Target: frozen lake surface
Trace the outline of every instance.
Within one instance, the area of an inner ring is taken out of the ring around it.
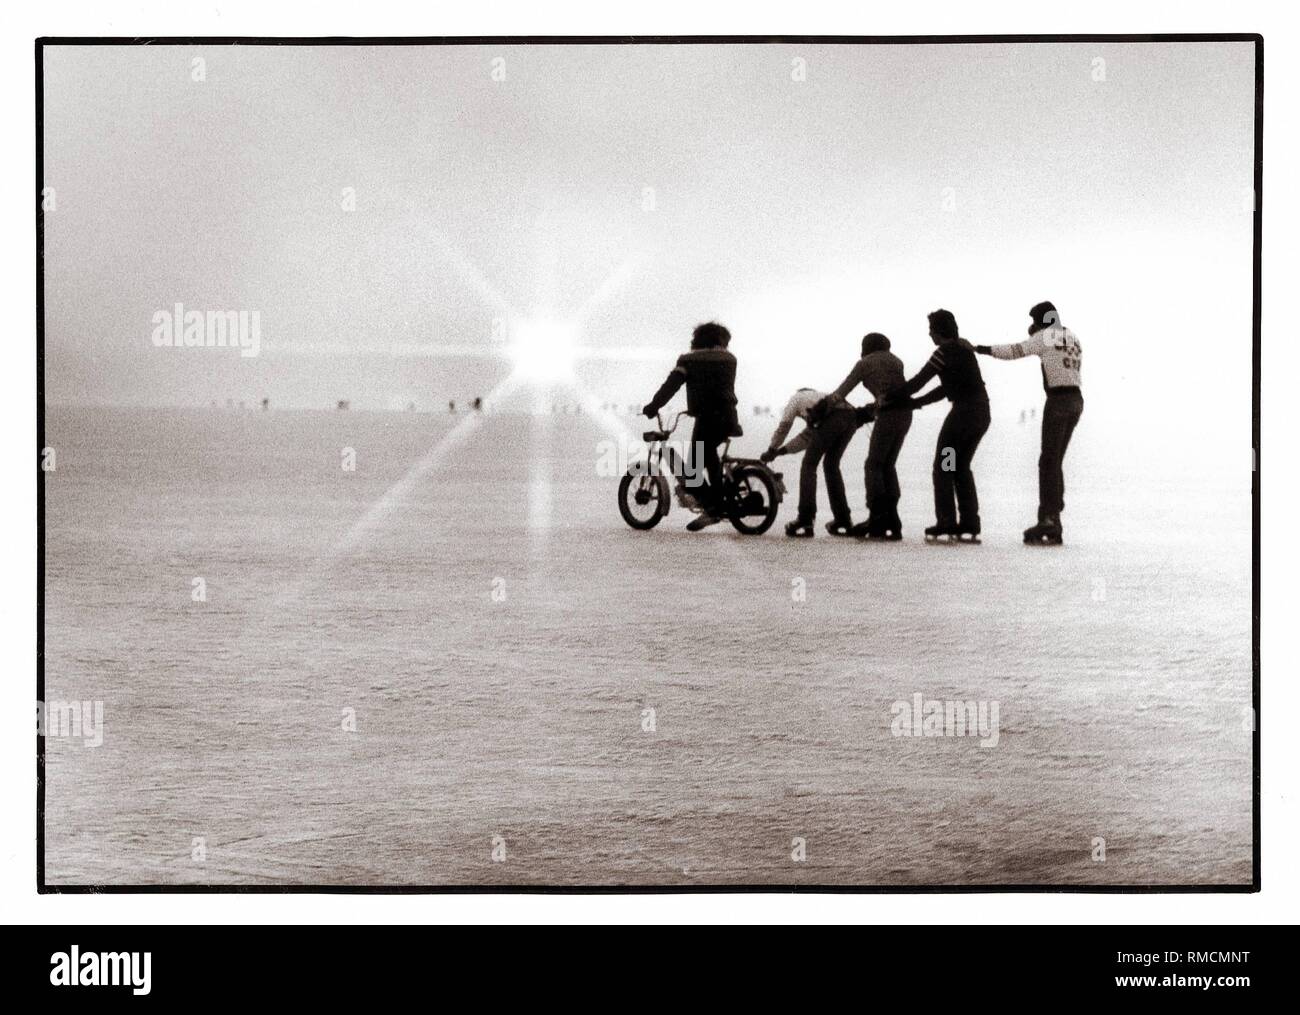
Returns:
[[[746,539],[724,525],[692,536],[678,507],[650,534],[625,528],[615,508],[616,480],[596,475],[601,430],[589,417],[130,410],[50,409],[46,443],[57,448],[57,471],[46,475],[46,700],[103,701],[103,745],[50,736],[47,747],[46,874],[49,884],[179,885],[1240,884],[1251,881],[1250,487],[1247,471],[1156,469],[1148,455],[1110,439],[1086,412],[1067,465],[1066,547],[1024,548],[1018,533],[1033,520],[1037,426],[997,417],[977,459],[986,536],[982,547],[924,546],[919,535],[932,516],[928,467],[941,410],[918,420],[900,463],[906,542],[787,541],[779,526],[793,514],[797,460],[781,459],[793,494],[767,536]],[[894,736],[895,704],[914,697],[998,703],[999,739]],[[851,502],[861,518],[863,432],[844,457]],[[775,421],[747,419],[742,451],[757,453]],[[356,471],[341,468],[345,447],[356,450]],[[190,595],[201,576],[207,601]]]

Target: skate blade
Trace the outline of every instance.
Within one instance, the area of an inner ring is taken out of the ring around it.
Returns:
[[[932,544],[955,545],[961,544],[968,545],[982,545],[982,540],[977,536],[949,534],[941,536],[925,536],[925,541]]]

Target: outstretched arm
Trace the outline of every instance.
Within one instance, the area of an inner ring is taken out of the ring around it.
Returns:
[[[946,391],[941,383],[928,392],[918,397],[911,399],[911,405],[913,409],[918,409],[941,400],[946,397]]]
[[[1044,348],[1044,343],[1041,337],[1034,336],[1024,342],[989,346],[985,345],[978,345],[974,346],[976,352],[985,355],[989,355],[999,359],[1012,360],[1032,355],[1040,355]]]
[[[774,455],[796,454],[805,450],[811,442],[814,429],[806,424],[802,432],[783,446],[773,449]]]
[[[944,362],[944,353],[936,348],[935,354],[927,360],[925,365],[917,371],[917,375],[904,385],[894,398],[906,395],[914,395],[930,382],[930,378],[939,376],[939,368]]]
[[[861,360],[855,365],[848,375],[834,391],[834,395],[843,398],[847,398],[848,394],[862,381],[862,371]]]
[[[774,456],[781,447],[792,426],[797,414],[798,405],[797,398],[791,398],[785,407],[781,418],[770,440],[768,451]]]
[[[669,374],[652,399],[642,410],[643,414],[652,419],[662,407],[670,400],[686,381],[686,369],[679,363]]]

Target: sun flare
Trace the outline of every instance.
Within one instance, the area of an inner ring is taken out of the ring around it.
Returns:
[[[544,318],[529,318],[518,323],[513,329],[512,340],[508,351],[514,366],[514,375],[519,379],[536,384],[557,383],[573,380],[577,354],[577,327],[571,323]]]

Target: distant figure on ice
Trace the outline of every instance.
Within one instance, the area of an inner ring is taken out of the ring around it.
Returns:
[[[910,399],[904,399],[889,406],[864,415],[875,416],[864,471],[868,520],[853,527],[851,534],[860,538],[898,540],[902,538],[901,520],[897,511],[901,493],[895,465],[912,422],[912,407]],[[872,332],[862,338],[861,357],[833,394],[844,399],[860,384],[874,397],[877,407],[892,395],[898,395],[906,384],[903,362],[890,349],[890,341],[884,334]]]
[[[937,347],[927,364],[904,385],[902,397],[916,395],[930,379],[938,377],[940,384],[911,403],[918,408],[946,397],[952,405],[938,436],[933,467],[936,524],[924,530],[926,538],[931,540],[946,536],[977,541],[981,527],[977,490],[972,468],[973,457],[991,422],[988,396],[973,346],[960,337],[955,316],[943,308],[928,315],[930,337]]]
[[[473,411],[480,412],[483,410],[483,399],[480,397],[474,397],[472,404]]]
[[[974,347],[977,352],[1002,359],[1016,359],[1031,355],[1039,357],[1046,398],[1042,423],[1039,465],[1039,500],[1037,524],[1024,531],[1025,543],[1059,545],[1063,535],[1060,515],[1064,508],[1063,459],[1084,407],[1081,385],[1081,346],[1075,335],[1061,324],[1057,310],[1051,302],[1043,301],[1030,309],[1029,341],[1012,344]]]
[[[456,411],[456,404],[454,400],[450,400],[448,404],[449,408],[449,413],[453,415]]]
[[[701,465],[708,482],[692,491],[703,509],[701,514],[687,525],[689,531],[698,531],[723,520],[724,510],[719,498],[722,487],[722,469],[717,447],[731,436],[741,436],[734,385],[737,365],[735,357],[727,349],[731,336],[727,328],[714,321],[696,326],[693,332],[690,351],[681,355],[675,366],[654,396],[642,409],[642,414],[651,420],[685,383],[687,394],[687,412],[694,417],[691,456],[693,470],[698,476]]]
[[[818,465],[822,463],[832,515],[825,529],[833,535],[847,536],[853,528],[840,465],[841,459],[859,424],[856,410],[839,394],[829,395],[811,388],[800,388],[791,397],[773,434],[768,449],[759,457],[766,463],[783,454],[805,453],[801,467],[799,500],[796,518],[785,526],[786,536],[812,538],[816,509]],[[805,427],[793,440],[783,444],[796,418],[804,419]]]

